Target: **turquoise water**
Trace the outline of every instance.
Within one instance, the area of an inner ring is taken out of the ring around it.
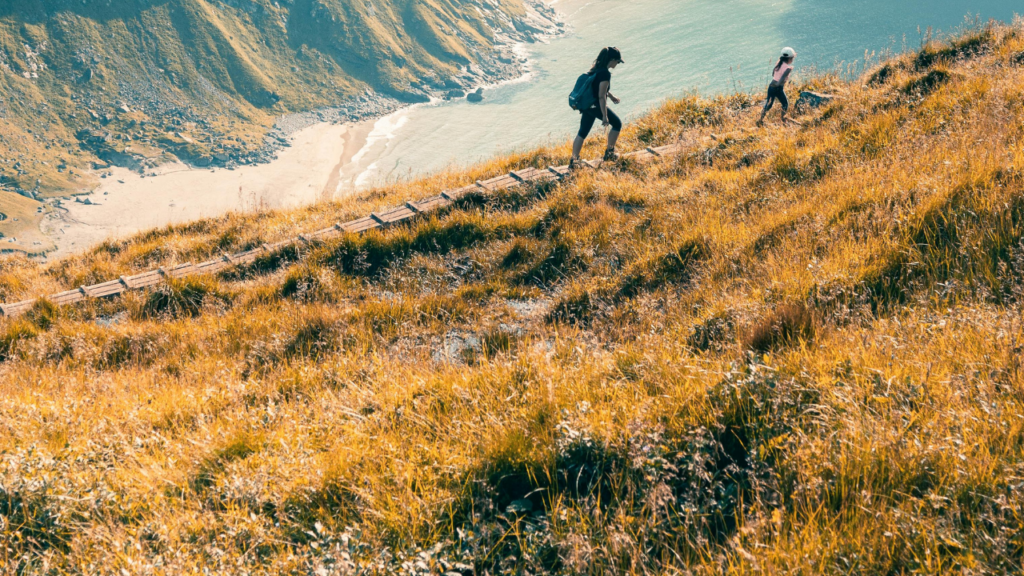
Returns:
[[[621,49],[626,63],[614,71],[612,87],[623,104],[613,107],[626,121],[670,97],[696,91],[708,94],[726,91],[763,89],[781,46],[793,46],[798,52],[797,69],[831,69],[863,62],[866,51],[897,52],[918,47],[925,29],[950,31],[964,24],[966,17],[1009,21],[1024,8],[1019,1],[993,0],[562,0],[554,4],[572,28],[567,36],[527,47],[533,70],[530,80],[490,89],[481,105],[462,101],[414,107],[380,122],[370,142],[377,152],[365,155],[360,184],[407,177],[452,166],[466,165],[494,155],[570,138],[578,126],[579,115],[568,108],[565,99],[576,77],[587,69],[601,46],[614,45]]]

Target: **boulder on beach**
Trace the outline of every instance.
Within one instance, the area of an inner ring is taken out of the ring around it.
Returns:
[[[454,99],[461,98],[466,96],[466,94],[463,90],[459,89],[453,89],[446,92],[445,99],[449,100]]]
[[[469,102],[473,102],[475,103],[483,101],[484,97],[482,88],[478,88],[475,92],[470,94],[466,97]]]

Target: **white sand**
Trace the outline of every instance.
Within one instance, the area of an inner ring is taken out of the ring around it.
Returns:
[[[182,164],[163,165],[158,176],[146,177],[122,168],[116,168],[88,198],[95,204],[88,205],[72,201],[63,201],[67,212],[61,211],[44,226],[59,248],[46,256],[49,260],[86,250],[107,239],[129,235],[140,231],[236,211],[304,205],[331,199],[355,188],[355,182],[367,160],[367,138],[374,128],[375,120],[352,125],[317,124],[292,135],[291,146],[280,151],[277,159],[268,164],[227,169],[191,169]]]

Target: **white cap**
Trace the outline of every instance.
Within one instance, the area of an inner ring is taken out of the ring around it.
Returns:
[[[787,58],[791,58],[796,56],[796,53],[794,49],[790,47],[785,47],[782,51],[782,57]]]

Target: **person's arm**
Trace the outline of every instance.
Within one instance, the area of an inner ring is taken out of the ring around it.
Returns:
[[[607,102],[611,82],[605,81],[599,85],[599,106],[602,113],[602,117],[603,125],[608,125],[609,123],[608,117]]]
[[[784,86],[788,80],[789,77],[793,69],[794,68],[790,67],[784,73],[779,83],[779,85],[780,85]]]
[[[620,103],[620,99],[619,99],[612,94],[613,93],[608,92],[608,97],[613,103],[618,104]]]

